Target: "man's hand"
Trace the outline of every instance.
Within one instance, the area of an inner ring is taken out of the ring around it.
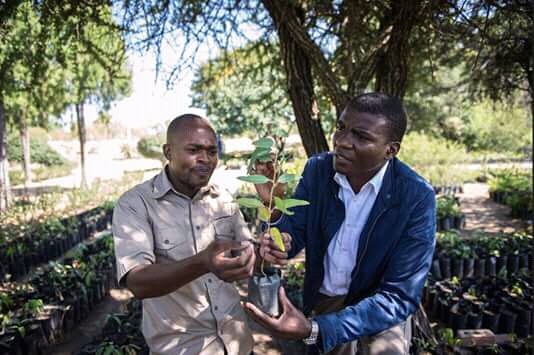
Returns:
[[[268,233],[264,233],[260,236],[259,241],[260,245],[259,250],[259,256],[271,264],[284,265],[288,264],[288,253],[291,249],[291,236],[284,232],[281,233],[285,248],[285,252],[281,251]]]
[[[256,174],[263,175],[272,180],[274,176],[274,168],[272,162],[263,162],[257,161],[254,165],[254,171]],[[271,198],[272,183],[266,183],[264,184],[256,184],[254,185],[259,197],[265,203],[263,204],[268,204]],[[287,186],[286,184],[277,184],[274,190],[273,195],[281,198],[285,195],[285,191]]]
[[[228,240],[216,239],[205,249],[199,253],[203,264],[209,272],[213,273],[219,278],[227,282],[231,282],[247,278],[253,275],[254,269],[255,255],[253,245],[248,241],[240,241],[242,242]],[[224,255],[228,251],[239,251],[240,255],[236,257],[228,257]]]
[[[276,337],[287,339],[296,340],[304,339],[310,335],[312,327],[311,326],[311,321],[306,318],[305,315],[293,306],[286,296],[284,288],[280,286],[279,293],[279,298],[283,311],[279,318],[275,318],[268,315],[260,310],[254,305],[248,302],[243,303],[246,311],[254,320],[265,328]]]

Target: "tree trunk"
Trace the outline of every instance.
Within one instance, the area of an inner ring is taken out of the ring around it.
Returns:
[[[29,130],[26,121],[22,119],[20,130],[20,137],[23,154],[23,160],[24,178],[25,176],[24,182],[26,188],[32,181],[31,171],[30,138]]]
[[[288,6],[284,14],[273,0],[264,0],[263,3],[273,20],[278,32],[287,80],[288,91],[292,104],[298,128],[307,156],[330,150],[321,125],[316,98],[314,91],[312,74],[310,61],[305,51],[299,46],[290,30],[284,17],[292,17],[302,23],[302,16],[299,16],[299,10],[294,6]]]
[[[84,102],[76,104],[76,113],[77,117],[78,133],[80,145],[81,177],[81,188],[85,189],[88,187],[86,175],[85,158],[85,152],[86,132],[84,116]]]
[[[391,2],[391,10],[383,19],[381,25],[382,31],[389,33],[386,45],[379,51],[376,67],[376,76],[375,87],[376,91],[403,98],[407,87],[409,63],[408,57],[410,52],[410,42],[411,34],[416,24],[420,22],[419,16],[424,12],[424,4],[416,4],[411,0],[395,0]]]
[[[6,143],[7,138],[6,125],[6,120],[5,116],[4,105],[2,100],[0,97],[0,212],[7,210],[11,203],[11,193],[9,177],[8,170],[9,172],[9,166],[7,154]]]

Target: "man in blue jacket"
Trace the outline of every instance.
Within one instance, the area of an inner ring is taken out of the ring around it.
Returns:
[[[284,290],[280,288],[280,301],[284,310],[279,318],[271,318],[247,302],[244,307],[253,318],[277,336],[288,339],[302,339],[309,347],[309,353],[350,354],[360,353],[367,354],[408,354],[410,338],[408,320],[420,303],[422,290],[430,267],[435,244],[435,196],[432,187],[409,167],[396,158],[406,129],[406,114],[401,101],[397,98],[378,93],[367,93],[352,99],[339,118],[334,138],[334,152],[318,154],[308,160],[294,197],[309,201],[311,205],[295,208],[292,216],[275,216],[272,222],[291,237],[289,253],[281,252],[268,236],[262,236],[260,254],[269,262],[282,264],[306,248],[304,296],[304,312],[309,318],[295,308],[286,298]],[[260,196],[267,202],[269,186],[257,186]],[[272,174],[270,165],[260,165],[256,170],[267,175]]]

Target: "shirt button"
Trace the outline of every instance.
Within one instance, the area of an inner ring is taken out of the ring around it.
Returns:
[[[200,230],[201,226],[199,225],[197,225],[196,228],[198,230]]]
[[[217,311],[218,310],[218,306],[216,306],[213,308]]]
[[[211,283],[212,281],[212,280],[210,277],[207,281],[209,282],[207,283]]]
[[[166,244],[169,244],[169,240],[164,240],[165,245]]]

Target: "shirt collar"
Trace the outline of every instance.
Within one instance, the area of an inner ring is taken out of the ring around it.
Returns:
[[[156,200],[164,196],[170,191],[171,191],[180,196],[190,199],[189,197],[180,192],[176,191],[169,179],[167,173],[167,165],[161,171],[155,178],[153,184],[153,196]],[[212,194],[214,196],[219,196],[219,190],[215,185],[209,184],[202,187],[192,199],[197,199],[202,197],[208,193]]]
[[[373,187],[375,194],[378,194],[382,185],[387,168],[389,164],[389,159],[384,165],[367,183],[362,186],[362,189],[369,185]],[[334,179],[342,189],[346,189],[351,191],[355,194],[346,176],[342,174],[335,172]]]

